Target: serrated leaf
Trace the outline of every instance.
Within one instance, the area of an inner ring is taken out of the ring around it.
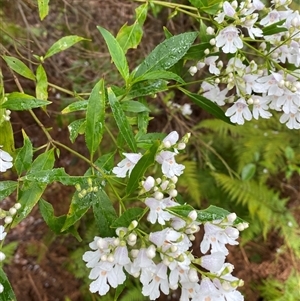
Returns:
[[[148,72],[158,70],[166,70],[170,68],[184,56],[195,40],[198,34],[197,32],[189,32],[176,35],[167,39],[157,46],[145,59],[137,68],[134,74],[135,78],[139,77]]]
[[[77,101],[73,103],[70,104],[61,111],[62,114],[65,114],[77,111],[86,110],[87,110],[88,102],[87,100],[83,100],[81,101]]]
[[[225,115],[224,111],[217,105],[210,100],[200,95],[193,93],[190,92],[184,89],[179,87],[179,91],[180,90],[185,94],[196,104],[200,107],[214,116],[230,124],[232,124],[229,118],[226,116]]]
[[[51,104],[51,102],[43,100],[36,99],[35,97],[25,94],[17,92],[12,92],[14,93],[10,93],[7,97],[8,100],[2,104],[1,105],[0,107],[16,111],[30,110],[31,109],[45,106],[49,104]]]
[[[76,35],[69,35],[71,36],[66,36],[62,38],[57,41],[49,48],[44,57],[44,59],[46,59],[52,56],[69,48],[75,44],[83,40],[88,40],[84,38]]]
[[[83,119],[79,119],[72,122],[68,125],[68,129],[70,134],[70,139],[73,144],[76,138],[77,138],[78,134],[83,134],[85,130],[86,124],[86,120],[84,117]]]
[[[256,171],[256,165],[252,163],[248,163],[250,164],[245,165],[243,169],[242,170],[241,174],[241,178],[244,182],[245,181],[252,179]]]
[[[8,196],[17,188],[18,184],[18,182],[12,181],[0,181],[0,201],[4,199],[4,198]]]
[[[99,146],[102,139],[104,127],[105,107],[105,92],[104,81],[102,78],[94,87],[92,91],[88,100],[88,104],[87,109],[86,116],[85,139],[87,147],[89,150],[92,157]]]
[[[99,26],[97,26],[97,28],[100,32],[105,40],[107,46],[112,59],[116,67],[127,84],[127,81],[129,77],[129,69],[127,61],[123,50],[118,42],[110,32],[103,28]]]
[[[16,169],[18,175],[22,175],[20,174],[24,171],[26,171],[30,168],[32,161],[33,153],[33,149],[32,144],[29,138],[23,130],[22,129],[23,137],[23,147],[17,150],[17,153],[16,158],[14,162],[14,165]]]
[[[36,95],[37,99],[46,100],[48,99],[48,82],[46,73],[42,65],[39,65],[36,72]]]
[[[141,76],[134,79],[132,83],[134,84],[135,83],[147,80],[157,80],[161,79],[168,80],[172,80],[176,81],[180,83],[184,83],[184,81],[181,77],[174,73],[169,71],[161,70],[154,70],[156,71],[151,71],[146,73]]]
[[[11,69],[22,76],[31,80],[35,81],[35,76],[33,73],[23,62],[16,58],[15,57],[7,56],[2,56],[2,57],[5,61],[9,67]]]
[[[144,209],[142,208],[137,207],[133,208],[130,208],[127,210],[119,217],[112,223],[111,227],[113,228],[124,227],[128,227],[133,220],[139,220],[142,215],[143,215],[144,211]]]
[[[0,268],[0,283],[1,283],[3,287],[3,291],[0,295],[0,301],[17,301],[16,297],[14,293],[10,283],[7,277],[2,268]]]
[[[56,217],[54,214],[54,210],[51,204],[42,199],[40,199],[39,204],[39,209],[42,216],[44,220],[49,227],[54,233],[59,234],[61,233],[61,230],[65,222],[66,216],[63,215],[63,216]]]
[[[111,88],[107,88],[109,103],[111,107],[114,118],[119,129],[120,133],[125,141],[126,141],[128,145],[133,152],[137,152],[137,149],[136,144],[132,130],[132,129],[129,124],[125,114],[123,110],[122,109],[120,102],[119,102]]]
[[[133,25],[128,26],[127,24],[124,24],[119,31],[116,37],[116,39],[119,43],[124,52],[125,53],[126,53],[128,49],[132,48],[135,49],[139,44],[142,38],[143,32],[143,25],[147,16],[148,7],[148,3],[145,3],[135,9],[136,13],[136,19]]]
[[[110,237],[115,235],[115,231],[111,227],[111,226],[113,222],[117,217],[117,215],[112,203],[105,192],[103,190],[99,190],[97,193],[97,198],[93,204],[93,210],[96,223],[97,224],[99,233],[101,237]]]
[[[134,191],[138,188],[139,184],[139,182],[148,168],[150,166],[154,163],[156,155],[157,150],[160,145],[160,141],[154,141],[152,147],[145,152],[145,153],[138,162],[133,169],[130,175],[130,177],[127,184],[126,191],[127,195],[131,194]]]
[[[37,0],[38,4],[39,16],[42,21],[48,14],[49,12],[49,0]]]
[[[121,104],[122,109],[125,111],[137,113],[142,112],[146,112],[146,111],[150,112],[149,108],[147,107],[143,104],[138,101],[135,101],[129,100],[127,101],[122,101]]]

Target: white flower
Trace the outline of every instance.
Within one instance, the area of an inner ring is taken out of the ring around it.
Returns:
[[[180,109],[182,113],[182,115],[187,116],[185,115],[190,115],[192,114],[191,105],[186,103],[185,105],[184,103],[183,107],[182,105]]]
[[[188,71],[192,77],[193,76],[197,73],[198,70],[196,66],[191,66],[188,70]]]
[[[234,26],[229,26],[220,31],[220,32],[216,38],[216,46],[218,47],[222,47],[223,52],[226,53],[234,53],[238,50],[236,49],[240,49],[243,47],[243,43],[241,39],[238,34],[239,33],[238,29]]]
[[[5,230],[4,226],[0,225],[0,241],[4,239],[7,234],[5,231]]]
[[[255,37],[262,37],[263,35],[263,31],[259,28],[254,28],[254,26],[258,18],[258,14],[256,13],[241,19],[242,23],[242,27],[247,28],[249,35],[252,39],[255,39]]]
[[[253,117],[257,120],[259,117],[260,116],[263,118],[269,118],[273,115],[268,111],[269,107],[268,106],[269,100],[259,96],[256,96],[252,99],[254,99],[253,110]]]
[[[200,265],[207,270],[211,272],[216,272],[220,270],[223,266],[225,261],[225,256],[223,252],[214,252],[214,253],[207,255],[202,256],[200,259]]]
[[[114,167],[112,171],[116,176],[120,178],[124,178],[131,173],[132,170],[138,162],[142,156],[140,153],[124,153],[122,154],[126,157],[122,161],[117,164],[117,167]]]
[[[227,301],[243,301],[244,299],[244,298],[240,292],[236,290],[236,287],[232,287],[229,282],[225,282],[221,283],[219,279],[215,278],[213,281],[214,284],[218,290],[220,295]]]
[[[209,72],[212,74],[218,75],[220,74],[220,70],[216,67],[216,60],[220,57],[216,56],[209,56],[211,57],[206,57],[204,61],[207,66],[208,64],[209,68]]]
[[[230,118],[231,122],[236,123],[242,125],[244,124],[244,119],[248,120],[248,121],[252,119],[252,115],[245,100],[241,98],[236,102],[235,101],[234,105],[227,109],[227,110],[225,113],[226,116],[231,116]]]
[[[162,142],[163,144],[166,148],[170,148],[171,146],[175,145],[179,138],[179,135],[177,131],[173,131],[171,132],[164,138]]]
[[[141,248],[138,252],[138,254],[136,258],[134,259],[132,264],[126,267],[126,270],[132,275],[137,274],[139,273],[141,269],[152,267],[156,266],[155,265],[153,261],[148,255],[148,250],[145,248]]]
[[[195,298],[191,300],[194,301],[205,301],[209,300],[214,301],[224,301],[223,297],[222,299],[221,299],[217,289],[216,288],[209,278],[205,277],[206,278],[203,278],[200,284],[199,291],[200,292],[202,292]]]
[[[299,110],[296,114],[292,113],[287,114],[285,113],[281,116],[279,121],[282,123],[286,123],[286,126],[290,129],[300,129],[300,113]]]
[[[173,216],[173,215],[166,211],[164,211],[164,209],[170,207],[178,205],[177,203],[173,201],[172,202],[170,198],[161,199],[163,200],[158,200],[154,198],[146,198],[145,203],[150,209],[150,211],[147,217],[147,220],[153,224],[157,222],[162,225],[165,225],[165,221],[169,221]]]
[[[224,100],[227,98],[226,95],[228,91],[228,89],[226,88],[221,91],[218,85],[213,85],[209,83],[204,81],[201,86],[201,87],[204,91],[203,96],[207,98],[213,102],[219,104],[217,105],[221,106],[225,104]]]
[[[4,290],[4,288],[2,284],[0,284],[0,295]]]
[[[5,151],[2,150],[0,145],[0,172],[5,172],[5,171],[13,166],[12,161],[13,159],[10,154]]]
[[[150,191],[155,185],[155,180],[152,176],[148,176],[144,182],[142,184],[143,187],[146,192]]]
[[[185,167],[184,165],[176,163],[175,158],[176,153],[168,151],[161,151],[156,157],[156,161],[160,164],[162,165],[162,171],[165,176],[169,178],[171,178],[175,176],[179,176],[182,174]]]

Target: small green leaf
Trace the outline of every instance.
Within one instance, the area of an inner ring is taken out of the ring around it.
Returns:
[[[241,177],[244,182],[245,181],[252,179],[256,171],[256,165],[252,163],[248,163],[250,164],[245,165],[243,169],[242,168]]]
[[[188,205],[180,205],[178,206],[170,207],[166,210],[178,216],[183,217],[188,217],[188,216],[192,210],[193,212],[194,208],[192,206]]]
[[[36,82],[37,80],[36,87],[36,95],[37,99],[46,100],[48,99],[48,82],[46,73],[42,65],[39,65],[36,72]]]
[[[138,162],[135,166],[132,171],[127,185],[126,190],[127,195],[131,194],[134,191],[138,188],[139,184],[139,182],[148,168],[150,166],[154,163],[156,155],[157,150],[160,145],[160,141],[154,141],[152,147],[148,150],[145,153]]]
[[[85,131],[86,123],[86,119],[84,118],[82,119],[78,119],[72,122],[68,125],[68,129],[70,134],[70,139],[73,144],[76,138],[77,138],[78,134],[83,134]]]
[[[209,35],[208,35],[206,31],[207,27],[203,21],[201,19],[200,22],[200,29],[199,33],[201,42],[200,46],[203,43],[209,43],[210,39],[211,39]]]
[[[132,84],[143,81],[148,80],[160,80],[158,79],[172,80],[176,81],[180,83],[184,83],[184,81],[181,77],[174,73],[169,71],[159,70],[155,70],[157,71],[151,71],[139,77],[135,78]]]
[[[145,133],[147,134],[138,135],[137,138],[137,143],[138,147],[140,147],[146,149],[150,148],[153,144],[153,141],[158,140],[162,140],[164,139],[166,135],[163,133]]]
[[[104,127],[105,107],[105,92],[104,81],[102,78],[94,87],[92,91],[88,100],[88,103],[86,115],[86,119],[85,138],[87,147],[90,152],[91,158],[99,146],[102,139]]]
[[[128,26],[127,24],[124,24],[119,31],[116,37],[116,39],[119,43],[124,52],[125,53],[126,53],[128,49],[132,48],[136,49],[139,44],[142,38],[143,32],[143,25],[146,19],[147,15],[148,7],[148,3],[145,3],[135,9],[136,13],[136,19],[133,25]]]
[[[11,69],[17,73],[24,77],[32,80],[35,81],[35,76],[33,73],[23,62],[16,58],[15,57],[7,56],[2,56],[2,57],[5,61],[9,67]]]
[[[0,124],[0,145],[2,145],[2,149],[6,151],[10,154],[12,154],[15,152],[14,145],[14,141],[13,130],[10,122],[9,121],[5,121]]]
[[[125,111],[137,113],[142,112],[146,112],[146,111],[150,112],[149,108],[147,107],[143,104],[138,101],[133,101],[129,100],[127,101],[122,101],[121,104],[122,109]]]
[[[87,110],[88,102],[87,100],[80,100],[82,101],[77,101],[73,103],[70,104],[61,111],[62,114],[65,114],[77,111],[86,110]]]
[[[129,69],[125,54],[122,48],[118,42],[110,32],[103,28],[99,26],[97,26],[97,28],[100,32],[105,40],[106,43],[110,54],[113,61],[116,67],[124,79],[126,83],[129,77]]]
[[[134,77],[137,78],[148,72],[158,70],[166,70],[170,68],[184,56],[195,40],[198,34],[197,32],[187,32],[169,38],[164,41],[155,48],[145,59],[137,68],[134,74]]]
[[[226,116],[225,115],[224,111],[217,105],[210,100],[200,95],[193,93],[189,92],[189,91],[179,87],[179,91],[180,90],[190,98],[193,102],[206,111],[210,113],[214,116],[230,124],[232,124],[229,118]]]
[[[262,27],[263,34],[264,36],[276,34],[282,32],[288,31],[289,30],[285,27],[280,26],[283,25],[286,20],[284,19],[277,22],[263,28]]]
[[[139,220],[142,215],[143,215],[144,211],[144,209],[142,208],[137,207],[133,208],[130,208],[127,210],[119,217],[112,223],[111,227],[113,228],[124,227],[128,227],[133,220]]]
[[[38,4],[39,16],[42,21],[48,14],[49,12],[49,0],[38,0]]]
[[[51,103],[51,102],[43,100],[36,99],[35,97],[25,94],[17,92],[13,92],[8,95],[8,100],[2,104],[1,105],[0,107],[16,111],[30,110],[31,109],[40,107],[45,106]]]
[[[170,38],[174,35],[164,26],[163,25],[163,29],[165,36],[166,39]]]
[[[0,181],[0,201],[4,199],[4,198],[8,196],[17,188],[18,184],[17,182],[13,181]]]
[[[0,283],[1,283],[3,287],[3,291],[0,295],[0,301],[17,301],[16,297],[14,293],[10,283],[7,277],[2,268],[0,268]]]
[[[88,40],[84,38],[79,36],[73,35],[70,36],[66,36],[60,39],[53,44],[46,53],[44,57],[44,59],[48,58],[52,56],[69,48],[75,44],[83,40]]]
[[[190,48],[184,56],[184,59],[189,60],[199,60],[205,57],[205,55],[204,51],[207,49],[211,49],[214,47],[209,43],[201,43],[191,46]]]
[[[54,149],[51,149],[41,154],[36,158],[32,164],[28,173],[33,173],[38,172],[44,170],[48,170],[53,168],[55,161],[54,153]]]
[[[117,217],[117,215],[112,203],[105,192],[103,190],[99,190],[97,193],[97,198],[93,204],[93,210],[96,223],[98,227],[99,234],[103,237],[111,237],[115,235],[115,231],[111,227],[112,224]]]
[[[189,0],[193,6],[209,14],[213,15],[217,13],[220,8],[220,4],[222,3],[222,0]]]
[[[137,149],[136,144],[132,130],[129,124],[125,114],[123,110],[122,109],[120,102],[119,102],[111,88],[108,88],[108,98],[112,111],[115,120],[118,127],[123,138],[127,143],[130,148],[133,152],[137,152]]]
[[[27,171],[30,167],[32,162],[33,154],[33,149],[32,144],[29,138],[23,130],[22,129],[23,137],[23,147],[17,150],[17,153],[16,158],[14,162],[14,165],[16,169],[18,175],[20,176],[23,171]]]
[[[42,216],[44,220],[49,227],[54,233],[59,234],[61,233],[61,230],[65,222],[66,216],[62,215],[64,216],[56,217],[54,214],[54,210],[51,204],[42,199],[40,199],[39,204],[39,209]]]

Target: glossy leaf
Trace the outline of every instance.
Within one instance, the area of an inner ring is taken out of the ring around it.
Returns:
[[[217,13],[220,8],[220,3],[222,3],[222,0],[189,0],[190,3],[195,7],[209,14],[213,15]]]
[[[46,53],[44,57],[44,59],[46,59],[52,56],[69,48],[75,44],[83,40],[87,40],[84,38],[79,36],[73,35],[69,35],[71,36],[66,36],[60,39],[53,44]]]
[[[44,170],[48,170],[53,168],[55,161],[54,153],[54,149],[51,149],[41,154],[36,158],[32,164],[28,173],[33,173],[38,172]]]
[[[160,141],[153,141],[153,144],[151,148],[147,150],[135,166],[132,171],[126,187],[126,192],[128,195],[130,194],[138,188],[139,184],[139,182],[148,168],[150,166],[154,163],[156,155],[157,150],[160,145]]]
[[[112,88],[108,88],[108,97],[109,103],[111,107],[114,118],[118,127],[123,138],[127,143],[130,148],[133,152],[137,152],[137,149],[135,139],[133,134],[132,129],[128,122],[125,114],[122,108],[120,103],[111,89]]]
[[[38,5],[39,15],[40,19],[42,20],[48,15],[49,11],[49,0],[37,0]]]
[[[145,81],[134,84],[131,88],[130,92],[128,93],[128,97],[135,98],[143,96],[154,95],[159,92],[165,91],[168,90],[168,85],[167,87],[168,82],[164,80],[152,80],[150,81]]]
[[[189,92],[189,91],[179,87],[179,91],[180,90],[185,94],[197,105],[214,116],[230,124],[232,124],[229,118],[226,116],[225,115],[224,111],[217,105],[210,100],[200,95],[193,93]]]
[[[97,26],[97,28],[100,32],[105,40],[107,46],[112,59],[116,67],[125,81],[126,83],[129,77],[129,69],[125,54],[122,48],[118,42],[110,32],[103,28],[99,26]]]
[[[17,301],[16,297],[14,293],[10,283],[5,273],[1,267],[0,270],[0,283],[1,283],[3,287],[3,291],[0,295],[0,301]]]
[[[286,20],[284,19],[277,22],[263,28],[262,27],[263,34],[264,36],[276,34],[282,32],[288,31],[288,29],[287,28],[282,26]]]
[[[85,131],[86,123],[86,119],[84,118],[82,119],[78,119],[72,122],[68,125],[68,129],[70,134],[70,139],[73,144],[75,140],[79,134],[83,134]]]
[[[102,78],[94,87],[92,91],[88,100],[88,105],[87,107],[86,118],[85,139],[87,147],[90,150],[91,158],[99,146],[102,139],[104,127],[105,107],[105,91],[104,82]]]
[[[116,39],[125,53],[126,53],[128,49],[132,48],[135,49],[139,44],[142,38],[143,32],[143,25],[146,19],[147,15],[148,7],[148,3],[145,3],[135,9],[136,13],[134,24],[130,25],[124,24],[119,31],[116,37]]]
[[[17,150],[17,153],[16,158],[14,162],[14,165],[16,169],[18,175],[21,175],[22,172],[25,171],[29,170],[30,167],[32,162],[33,154],[33,147],[31,142],[29,138],[23,130],[22,129],[23,137],[23,147]]]
[[[121,102],[121,106],[124,111],[132,112],[136,113],[150,111],[148,107],[138,101],[133,101],[129,100],[127,101],[123,101]]]
[[[42,100],[47,100],[48,98],[48,82],[46,73],[42,65],[39,65],[36,72],[36,98]]]
[[[204,51],[207,49],[211,49],[214,47],[209,43],[201,43],[191,46],[190,48],[184,56],[184,59],[193,60],[199,60],[205,57],[205,55]]]
[[[140,147],[146,149],[150,148],[153,144],[153,141],[158,140],[163,140],[166,135],[163,133],[146,133],[142,135],[139,135],[137,138],[137,143],[138,147]]]
[[[0,107],[16,111],[30,110],[31,109],[40,107],[45,106],[51,103],[51,102],[43,100],[37,99],[35,97],[25,94],[17,92],[12,92],[14,93],[10,93],[7,97],[8,99],[6,102],[2,103]]]
[[[188,217],[189,213],[195,209],[192,206],[188,205],[178,205],[180,206],[176,206],[168,208],[167,211],[168,211],[177,216],[182,217]]]
[[[14,181],[0,181],[0,201],[4,199],[4,198],[8,196],[15,190],[16,190],[17,186],[18,186],[18,182]]]
[[[111,227],[112,224],[117,217],[117,215],[112,203],[105,192],[103,190],[99,190],[96,195],[97,197],[94,203],[93,204],[93,210],[96,223],[97,224],[99,233],[101,237],[110,237],[115,235],[115,232]]]
[[[6,151],[10,154],[12,155],[15,151],[14,146],[14,142],[13,129],[10,122],[8,121],[3,121],[0,125],[0,145],[2,145],[2,149]]]
[[[156,80],[161,79],[168,80],[172,80],[176,81],[180,83],[184,83],[184,81],[181,77],[174,73],[169,71],[159,70],[154,70],[156,71],[151,71],[141,76],[134,79],[133,83],[135,83],[147,80]]]
[[[256,165],[252,163],[248,163],[250,164],[245,165],[243,169],[242,170],[241,174],[241,178],[243,181],[247,181],[253,178],[254,175],[256,171]]]
[[[134,76],[136,79],[146,73],[157,70],[166,70],[170,68],[184,56],[195,40],[198,34],[197,32],[189,32],[176,35],[167,39],[157,46],[136,69]]]
[[[128,227],[132,221],[140,219],[144,212],[144,209],[142,208],[137,207],[133,208],[130,208],[127,210],[119,217],[112,223],[111,227],[113,228],[124,227]]]
[[[15,57],[7,56],[2,56],[2,57],[5,61],[9,67],[11,69],[20,75],[31,80],[35,81],[35,76],[33,73],[23,62],[16,58]]]
[[[70,104],[61,111],[62,114],[65,114],[77,111],[86,110],[87,110],[88,102],[87,100],[83,100],[81,101],[77,101]]]

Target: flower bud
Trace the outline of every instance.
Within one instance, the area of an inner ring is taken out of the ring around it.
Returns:
[[[15,207],[18,211],[21,207],[21,204],[20,203],[16,203],[14,206],[14,209]]]
[[[10,224],[13,220],[11,216],[6,216],[4,220],[5,225],[6,224]]]
[[[169,191],[169,195],[174,198],[175,197],[179,194],[178,193],[176,189],[172,189]]]
[[[0,262],[5,260],[6,256],[3,252],[0,251]]]
[[[196,74],[198,70],[196,66],[191,66],[188,71],[189,71],[190,75],[193,76]],[[171,146],[170,144],[169,148]]]
[[[188,215],[189,218],[193,221],[195,221],[196,220],[198,215],[197,214],[196,210],[192,210]]]
[[[147,249],[146,253],[148,257],[148,258],[153,259],[156,255],[156,249],[154,245],[150,245]]]
[[[157,200],[162,200],[164,196],[162,192],[156,191],[154,194],[154,198]]]
[[[107,258],[107,261],[111,263],[115,262],[114,261],[114,258],[113,254],[109,254]]]
[[[17,209],[13,207],[9,209],[9,214],[10,212],[11,216],[13,216],[17,213]]]
[[[232,223],[236,220],[237,216],[235,213],[229,213],[231,214],[227,215],[227,219],[229,223]]]
[[[198,282],[199,280],[198,274],[196,270],[192,268],[191,268],[188,273],[188,277],[191,282],[194,283]]]
[[[211,27],[207,27],[206,29],[206,33],[209,35],[213,35],[215,33],[213,28]]]
[[[147,191],[148,191],[152,189],[155,185],[155,180],[152,176],[148,176],[145,181],[144,180],[143,186],[146,192]]]

